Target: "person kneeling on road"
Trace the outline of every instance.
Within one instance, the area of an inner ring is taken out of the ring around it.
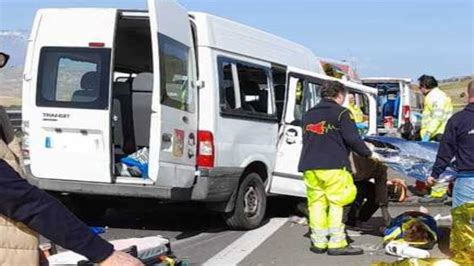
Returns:
[[[327,251],[328,255],[358,255],[363,253],[362,249],[349,246],[346,239],[343,221],[343,207],[351,203],[356,198],[356,191],[350,171],[351,167],[348,157],[351,149],[360,155],[366,157],[372,156],[372,152],[365,144],[358,133],[357,128],[349,110],[341,106],[345,99],[344,85],[335,81],[326,81],[321,88],[321,94],[323,98],[320,103],[303,115],[303,146],[298,167],[299,171],[304,173],[304,179],[307,189],[307,194],[309,213],[309,223],[311,231],[311,250],[315,253],[323,253]]]
[[[357,190],[357,195],[355,200],[351,205],[346,207],[347,220],[344,224],[355,227],[360,227],[361,223],[368,221],[379,208],[381,209],[383,221],[387,227],[391,221],[391,217],[388,210],[388,203],[387,166],[380,162],[372,159],[363,157],[353,153],[351,153],[350,158],[352,172]],[[366,144],[370,147],[373,145],[371,144]],[[371,178],[375,182],[370,182]]]

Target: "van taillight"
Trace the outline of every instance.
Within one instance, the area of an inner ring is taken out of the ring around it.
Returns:
[[[402,115],[404,123],[406,123],[410,121],[410,106],[406,105],[404,105],[402,111]]]
[[[197,156],[197,167],[213,168],[214,166],[215,154],[214,140],[212,132],[208,131],[198,131],[198,135]]]

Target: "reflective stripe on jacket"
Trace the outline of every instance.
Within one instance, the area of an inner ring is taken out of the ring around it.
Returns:
[[[451,98],[445,93],[437,87],[429,92],[425,97],[424,107],[422,115],[422,120],[421,133],[420,131],[422,137],[428,134],[432,138],[439,134],[443,134],[446,126],[447,121],[451,116],[453,112],[453,108]]]

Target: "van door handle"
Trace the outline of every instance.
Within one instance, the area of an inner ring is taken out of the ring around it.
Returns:
[[[187,116],[183,116],[182,119],[183,122],[187,124],[189,123],[189,120]]]

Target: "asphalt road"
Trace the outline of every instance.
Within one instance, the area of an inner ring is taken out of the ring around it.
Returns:
[[[333,257],[313,254],[309,250],[308,226],[293,223],[288,221],[288,217],[297,214],[296,205],[298,199],[286,197],[271,197],[269,201],[266,224],[257,230],[245,232],[228,230],[220,215],[206,210],[203,205],[183,203],[163,204],[151,201],[137,201],[125,207],[108,209],[104,217],[97,221],[89,220],[85,221],[91,226],[108,226],[108,231],[101,236],[109,240],[128,238],[160,235],[171,240],[173,250],[178,257],[186,260],[193,265],[227,265],[231,264],[248,265],[366,265],[378,260],[393,262],[396,258],[385,255],[383,249],[376,249],[382,239],[377,232],[362,233],[354,231],[349,231],[355,245],[361,247],[366,250],[365,255],[352,257]],[[430,253],[437,257],[447,257],[447,235],[446,231],[437,247]],[[395,205],[389,208],[393,216],[408,210],[416,209],[419,207]],[[431,214],[435,215],[439,213],[443,215],[449,214],[449,206],[434,206],[429,208]],[[376,214],[369,223],[376,225],[381,222],[380,214]],[[450,223],[443,223],[444,229],[448,228]]]

